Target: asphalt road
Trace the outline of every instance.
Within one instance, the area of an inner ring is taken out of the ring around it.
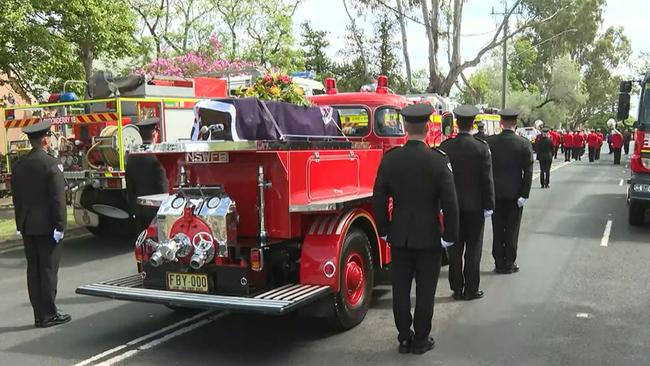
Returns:
[[[491,231],[488,223],[482,263],[484,299],[471,302],[451,301],[446,268],[442,272],[436,297],[433,334],[437,341],[436,349],[422,356],[397,354],[389,287],[385,285],[376,288],[372,308],[361,325],[344,333],[334,332],[326,321],[298,316],[271,317],[218,313],[177,313],[162,306],[114,301],[75,295],[73,290],[79,285],[135,273],[130,243],[116,243],[89,237],[67,241],[60,273],[59,305],[75,319],[68,325],[46,329],[34,329],[25,287],[25,261],[20,250],[0,254],[0,365],[71,365],[75,364],[132,365],[333,365],[537,365],[648,365],[650,354],[650,288],[645,284],[650,275],[650,227],[632,228],[628,226],[625,200],[626,158],[621,166],[612,166],[612,155],[603,154],[601,162],[590,164],[585,160],[565,165],[558,160],[551,175],[551,190],[541,190],[537,180],[524,212],[518,261],[522,271],[512,275],[494,275],[491,254]],[[605,229],[611,219],[610,240],[603,240]]]

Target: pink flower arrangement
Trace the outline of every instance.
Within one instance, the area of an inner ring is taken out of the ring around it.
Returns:
[[[217,36],[213,33],[209,39],[210,49],[206,52],[190,52],[185,55],[174,56],[170,57],[163,57],[155,60],[135,72],[147,75],[160,75],[178,77],[191,77],[199,74],[216,73],[226,70],[238,71],[253,67],[254,63],[239,60],[231,61],[220,59],[221,53],[222,45]]]

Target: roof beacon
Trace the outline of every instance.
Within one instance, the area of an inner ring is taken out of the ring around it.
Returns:
[[[377,84],[376,91],[378,93],[387,94],[388,92],[388,77],[383,75],[380,75],[377,80]]]
[[[333,78],[327,78],[325,81],[326,94],[330,95],[335,94],[339,93],[338,92],[336,85],[336,80]]]

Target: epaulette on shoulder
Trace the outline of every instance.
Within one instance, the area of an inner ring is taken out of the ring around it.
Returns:
[[[487,141],[478,137],[474,136],[475,139],[483,143],[483,144],[487,144]]]
[[[432,150],[437,152],[443,156],[447,156],[447,153],[437,147],[433,148]]]

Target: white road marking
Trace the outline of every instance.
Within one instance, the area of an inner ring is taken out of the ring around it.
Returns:
[[[592,316],[588,313],[577,313],[576,316],[576,318],[589,318]]]
[[[85,366],[128,348],[149,340],[176,328],[181,327],[194,322],[215,313],[214,309],[213,310],[205,311],[160,329],[135,339],[124,344],[113,348],[73,365],[75,366]],[[186,328],[181,328],[174,331],[177,332]],[[217,313],[216,315],[222,314],[224,315],[227,313]],[[191,324],[187,327],[194,325],[195,324]],[[209,318],[213,320],[217,318]],[[165,338],[165,336],[159,339]]]
[[[600,246],[603,247],[607,247],[608,245],[610,234],[611,234],[612,220],[608,220],[606,224],[602,239],[601,238],[601,242]]]
[[[624,182],[624,179],[621,179],[619,183],[619,186],[623,186]]]
[[[1,250],[0,249],[0,254],[4,254],[24,249],[22,245],[18,245],[20,246],[17,246]]]
[[[227,312],[223,312],[207,318],[179,329],[167,334],[161,338],[155,339],[134,349],[97,364],[95,366],[111,366],[130,358],[142,351],[147,350],[162,344],[174,338],[206,325],[223,316],[227,315]]]

